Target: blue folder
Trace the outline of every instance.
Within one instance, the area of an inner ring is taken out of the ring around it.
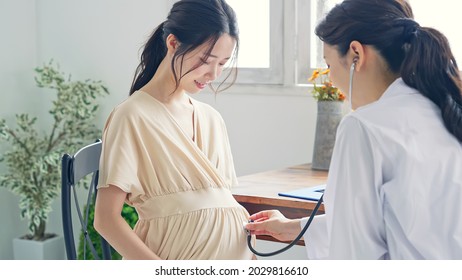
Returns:
[[[323,185],[319,185],[300,189],[284,192],[278,193],[279,196],[282,196],[296,198],[308,200],[318,201],[321,197],[324,192],[326,185],[322,184]]]

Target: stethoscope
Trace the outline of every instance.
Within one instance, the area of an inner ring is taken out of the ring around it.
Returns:
[[[247,244],[251,252],[252,252],[256,255],[260,256],[265,257],[273,256],[281,253],[284,252],[294,246],[303,236],[309,227],[312,221],[323,201],[323,195],[322,195],[312,212],[306,224],[298,236],[289,244],[287,246],[280,249],[279,250],[267,253],[263,253],[256,251],[253,247],[251,243],[251,235],[250,231],[247,231]]]

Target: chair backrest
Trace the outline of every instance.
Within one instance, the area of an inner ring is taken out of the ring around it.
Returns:
[[[98,254],[93,244],[95,242],[99,242],[99,240],[91,240],[88,230],[94,226],[88,224],[89,220],[89,211],[95,200],[97,192],[96,188],[98,181],[99,162],[101,153],[102,143],[100,139],[98,141],[82,148],[72,156],[68,154],[64,154],[62,158],[62,171],[61,175],[62,185],[62,195],[61,199],[62,207],[62,216],[63,228],[67,257],[68,259],[73,260],[77,259],[77,255],[73,229],[72,218],[73,208],[77,211],[84,238],[83,237],[84,258],[86,255],[86,249],[89,248],[95,260],[96,259],[111,259],[111,250],[110,246],[105,239],[98,235],[97,236],[101,243],[102,253]],[[89,174],[92,174],[92,179],[88,188],[88,192],[86,204],[82,212],[79,205],[76,190],[76,186],[78,182]],[[72,197],[74,197],[74,207],[72,207]]]

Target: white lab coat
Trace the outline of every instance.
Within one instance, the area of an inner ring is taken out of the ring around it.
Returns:
[[[378,101],[360,108],[346,116],[339,126],[324,198],[325,214],[315,218],[304,238],[309,259],[462,259],[462,145],[444,126],[439,108],[414,89],[407,86],[401,79],[396,79]],[[302,227],[308,219],[302,219]]]

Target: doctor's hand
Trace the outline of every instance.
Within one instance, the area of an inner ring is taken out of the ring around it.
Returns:
[[[252,234],[259,235],[269,235],[279,240],[284,241],[290,241],[294,239],[299,234],[301,230],[300,219],[289,219],[284,216],[280,211],[276,210],[269,210],[267,211],[262,211],[252,215],[248,218],[254,222],[252,222],[245,225],[246,229],[251,231]]]

